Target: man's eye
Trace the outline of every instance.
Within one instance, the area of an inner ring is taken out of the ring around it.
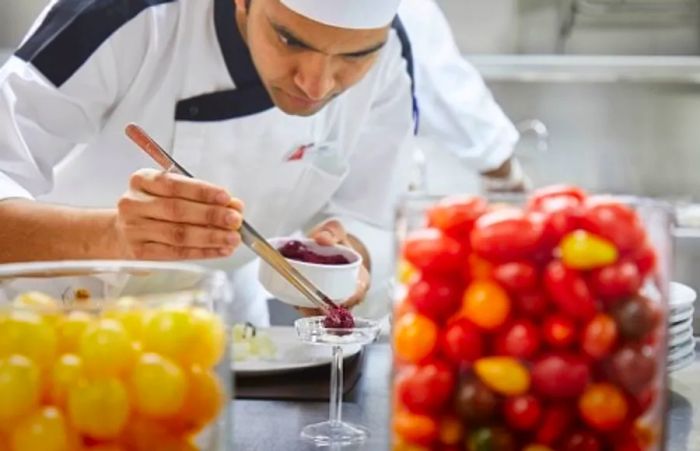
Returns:
[[[282,44],[289,47],[300,47],[299,43],[296,41],[288,37],[281,34],[278,34],[279,39]]]

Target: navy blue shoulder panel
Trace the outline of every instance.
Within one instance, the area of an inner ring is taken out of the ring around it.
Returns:
[[[392,23],[392,27],[396,32],[402,46],[402,57],[406,60],[407,70],[411,80],[411,88],[413,104],[414,132],[417,134],[419,126],[419,109],[415,89],[414,66],[413,54],[411,44],[407,33],[401,21],[397,15]]]
[[[176,0],[59,0],[51,9],[34,34],[16,51],[15,55],[23,60],[32,64],[49,80],[58,87],[65,83],[115,31],[149,7],[171,2]]]

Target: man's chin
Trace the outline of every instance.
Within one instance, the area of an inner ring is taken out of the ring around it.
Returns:
[[[300,116],[310,116],[316,114],[326,106],[329,100],[318,101],[314,102],[294,97],[280,90],[275,89],[271,96],[272,99],[276,106],[286,114]]]

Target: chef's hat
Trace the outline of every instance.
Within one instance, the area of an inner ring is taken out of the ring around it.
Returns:
[[[332,26],[351,29],[366,29],[379,28],[389,25],[396,15],[401,0],[281,0],[281,3],[297,13],[315,21]]]

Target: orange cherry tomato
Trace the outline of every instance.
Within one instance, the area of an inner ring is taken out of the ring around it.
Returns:
[[[418,363],[432,354],[436,347],[438,339],[438,327],[432,320],[425,316],[417,313],[409,312],[400,317],[394,327],[394,349],[398,358],[404,361],[414,363]]]

